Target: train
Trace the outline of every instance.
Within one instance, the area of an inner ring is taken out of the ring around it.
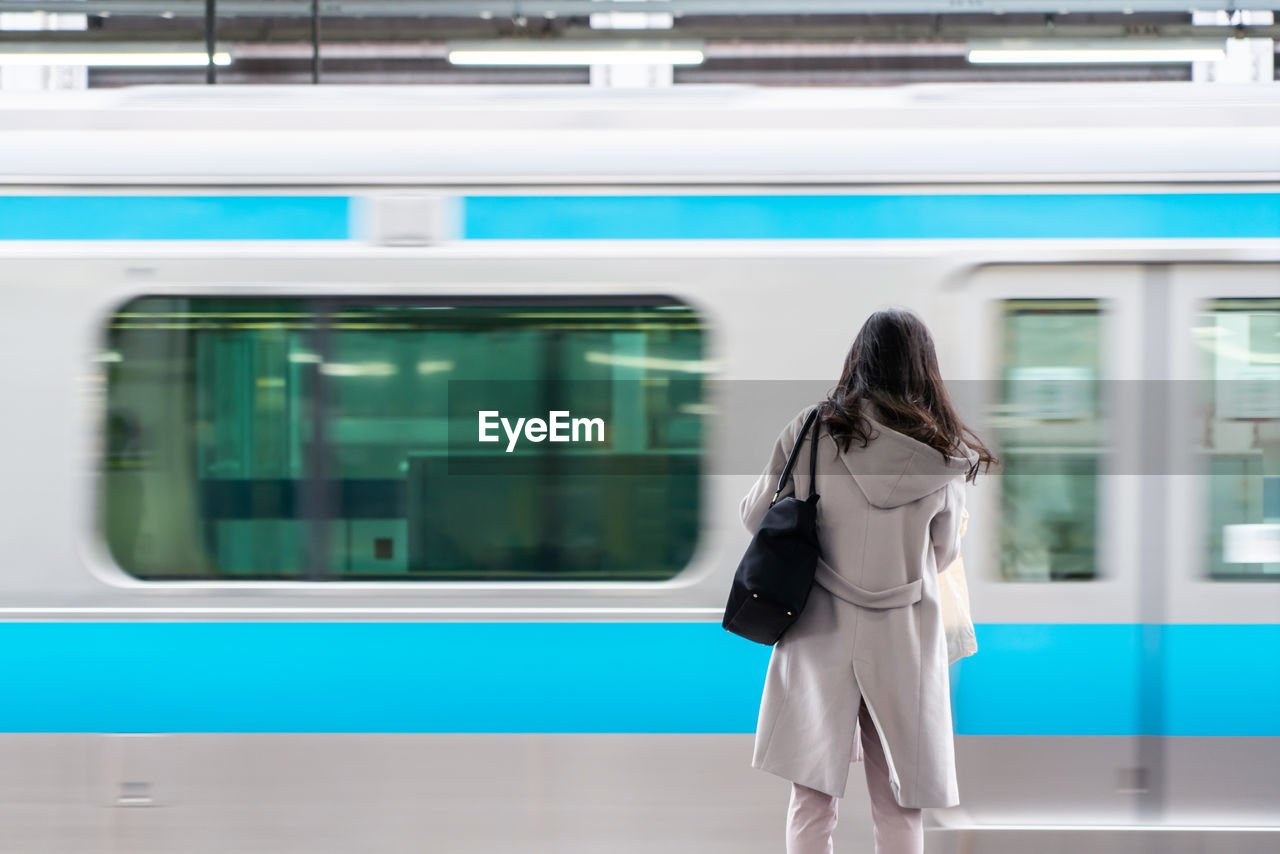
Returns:
[[[1280,93],[1272,86],[1176,83],[923,85],[864,90],[698,87],[606,92],[568,87],[158,87],[0,95],[0,398],[0,674],[0,849],[54,852],[763,852],[781,850],[787,783],[749,768],[767,648],[727,634],[719,625],[733,569],[748,539],[737,510],[786,420],[831,389],[852,336],[870,311],[892,305],[917,311],[933,329],[945,378],[965,418],[1002,461],[969,488],[965,558],[979,650],[951,669],[961,806],[928,812],[928,851],[1276,851],[1280,832]],[[481,444],[478,413],[601,419],[604,442]],[[854,767],[836,846],[866,845],[870,821]]]

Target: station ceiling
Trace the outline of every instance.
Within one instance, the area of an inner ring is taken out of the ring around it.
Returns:
[[[696,42],[706,58],[701,64],[674,68],[674,83],[747,83],[761,85],[874,85],[942,81],[1178,80],[1191,78],[1191,63],[1124,62],[1080,65],[975,65],[966,56],[973,43],[1012,39],[1107,44],[1240,38],[1277,38],[1280,28],[1232,11],[1236,4],[1169,2],[1165,0],[896,0],[516,0],[144,0],[33,2],[0,1],[0,49],[31,49],[45,43],[121,46],[206,45],[212,40],[234,60],[214,73],[217,84],[341,83],[346,84],[510,84],[587,83],[590,71],[583,67],[458,67],[447,60],[449,45],[465,41],[509,45],[579,45],[623,37],[632,43]],[[210,76],[205,68],[94,67],[89,72],[90,87],[203,82]],[[15,13],[87,14],[82,29],[14,30]],[[650,15],[648,28],[616,28]],[[1206,25],[1203,12],[1221,8],[1223,15]],[[1193,21],[1193,7],[1203,13]]]

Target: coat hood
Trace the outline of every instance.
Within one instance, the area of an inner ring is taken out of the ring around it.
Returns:
[[[874,436],[864,449],[854,440],[847,451],[840,451],[840,457],[869,503],[879,508],[890,508],[910,503],[944,487],[951,480],[964,477],[977,458],[976,452],[964,447],[965,456],[943,456],[937,449],[886,426],[868,414]]]

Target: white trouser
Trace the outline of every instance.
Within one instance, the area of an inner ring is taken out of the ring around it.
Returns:
[[[921,809],[901,807],[892,793],[888,768],[878,733],[864,702],[859,711],[862,750],[874,828],[876,854],[923,854],[923,814]],[[833,854],[832,835],[837,823],[837,798],[793,782],[788,813],[786,854]]]

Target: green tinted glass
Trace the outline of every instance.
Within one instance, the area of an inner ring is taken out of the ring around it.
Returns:
[[[141,578],[372,580],[522,580],[666,579],[686,566],[697,539],[703,386],[702,324],[689,308],[668,299],[502,300],[237,299],[149,297],[133,301],[114,317],[106,336],[107,434],[100,507],[104,534],[115,560],[127,571]],[[539,440],[527,430],[513,447],[499,428],[500,441],[480,442],[479,414],[496,410],[512,424],[561,413],[583,417],[580,441]]]
[[[1003,302],[1001,395],[990,421],[995,427],[1002,462],[1000,559],[1002,576],[1009,580],[1075,580],[1096,578],[1098,482],[1105,426],[1099,380],[1101,307],[1093,300],[1012,300]]]
[[[1225,579],[1280,580],[1280,299],[1223,299],[1206,303],[1191,332],[1199,353],[1199,407],[1196,436],[1207,479],[1207,564],[1210,577]]]

